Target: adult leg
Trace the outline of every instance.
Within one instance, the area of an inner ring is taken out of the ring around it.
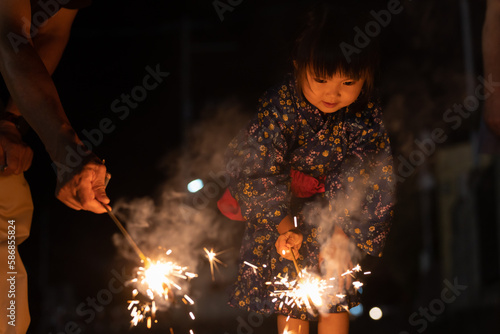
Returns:
[[[318,328],[318,334],[347,334],[349,331],[349,312],[342,312],[340,313],[321,314],[319,319]]]
[[[27,238],[30,230],[33,208],[29,187],[23,175],[0,176],[0,294],[0,333],[13,334],[26,334],[30,321],[27,290],[27,274],[19,255],[17,246]]]
[[[291,318],[289,318],[287,322],[287,316],[282,315],[278,315],[277,323],[278,325],[278,334],[309,334],[309,322],[307,321]]]

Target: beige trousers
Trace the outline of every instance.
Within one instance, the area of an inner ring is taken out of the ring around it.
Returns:
[[[30,322],[30,318],[28,305],[27,274],[18,252],[17,246],[23,242],[29,235],[33,210],[33,205],[29,186],[23,175],[0,176],[0,291],[0,334],[17,334],[26,333]]]

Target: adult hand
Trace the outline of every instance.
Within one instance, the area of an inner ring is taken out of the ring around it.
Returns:
[[[29,169],[31,165],[33,157],[33,152],[31,148],[22,141],[21,135],[13,123],[6,121],[0,121],[0,174],[5,176],[13,174],[19,174]]]
[[[286,259],[293,260],[292,251],[296,259],[299,255],[298,249],[300,249],[303,239],[303,235],[297,231],[291,230],[280,235],[277,240],[275,244],[276,249],[278,254],[279,254]]]
[[[86,163],[78,172],[71,174],[69,180],[65,178],[58,178],[56,189],[56,197],[62,202],[69,207],[76,210],[85,210],[97,213],[102,213],[106,212],[104,205],[110,210],[112,209],[108,204],[110,201],[105,192],[106,184],[106,168],[104,164],[92,160]]]

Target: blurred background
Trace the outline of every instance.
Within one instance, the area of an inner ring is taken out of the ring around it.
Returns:
[[[104,158],[113,178],[108,187],[109,197],[137,243],[146,252],[154,252],[158,247],[171,248],[200,276],[189,283],[189,294],[197,301],[193,309],[187,310],[182,303],[158,314],[158,323],[148,330],[143,323],[130,329],[128,305],[132,288],[116,282],[130,274],[139,263],[108,216],[70,210],[54,198],[55,177],[47,154],[33,132],[26,139],[36,150],[32,168],[27,172],[35,207],[31,236],[19,249],[28,270],[32,321],[29,333],[188,333],[191,328],[197,333],[276,333],[275,318],[241,312],[227,306],[228,289],[236,277],[236,266],[244,225],[217,214],[215,203],[224,190],[222,153],[230,140],[254,113],[258,97],[290,70],[290,51],[308,1],[191,0],[187,1],[154,0],[130,1],[96,1],[77,15],[71,39],[54,77],[65,110],[82,139],[90,141],[97,156]],[[481,34],[486,1],[456,0],[401,1],[402,11],[392,16],[389,24],[381,29],[382,61],[377,87],[385,109],[385,121],[392,140],[398,178],[398,196],[392,231],[382,259],[373,261],[372,275],[365,280],[362,305],[352,317],[351,333],[497,333],[500,322],[500,228],[500,159],[478,152],[482,101],[469,116],[450,119],[449,109],[468,102],[482,82]],[[218,256],[223,263],[212,282],[203,247],[225,252]],[[155,69],[166,73],[152,90],[142,90],[144,76]],[[369,11],[387,9],[388,1],[358,1]],[[186,185],[198,178],[206,187],[191,194]],[[113,129],[98,136],[95,131],[106,118]],[[368,312],[378,306],[383,315],[375,321]],[[433,131],[442,131],[440,144],[431,140]],[[196,313],[196,321],[189,318],[188,310]],[[110,281],[119,291],[110,293]],[[83,134],[94,133],[93,141]]]

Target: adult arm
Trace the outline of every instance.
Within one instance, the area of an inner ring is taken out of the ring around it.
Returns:
[[[485,20],[483,28],[482,43],[484,67],[485,76],[489,76],[491,73],[493,81],[498,82],[500,81],[500,4],[500,0],[488,0]],[[500,136],[500,93],[497,89],[486,99],[484,117],[486,123],[491,130],[498,136]]]
[[[51,17],[47,22],[40,27],[36,27],[36,32],[31,39],[35,50],[42,61],[49,74],[52,75],[57,67],[68,42],[70,35],[71,26],[78,11],[64,8],[61,8],[58,12]],[[14,104],[12,99],[10,99],[5,110],[16,115],[21,115],[16,105]]]
[[[37,28],[37,32],[32,39],[35,50],[40,57],[50,75],[52,75],[58,64],[69,39],[71,25],[78,10],[71,10],[62,8],[45,24],[41,27]],[[27,170],[30,166],[32,161],[33,155],[31,148],[24,143],[21,135],[14,123],[5,119],[0,119],[0,164],[4,163],[2,175],[19,174]],[[6,111],[17,116],[22,115],[16,106],[10,98],[4,111]]]
[[[14,103],[19,111],[39,136],[55,165],[58,172],[56,192],[57,197],[64,203],[70,207],[77,210],[83,209],[99,213],[106,212],[99,202],[109,203],[104,187],[105,169],[97,157],[87,150],[76,134],[64,112],[56,89],[49,71],[54,69],[60,59],[65,43],[57,42],[60,47],[50,51],[51,40],[49,32],[44,35],[41,30],[39,46],[41,54],[35,48],[38,42],[27,33],[25,25],[31,18],[30,1],[10,0],[2,0],[0,4],[0,70],[3,76]],[[67,33],[73,20],[69,14],[57,18],[54,22],[67,25]],[[71,160],[70,152],[79,152],[79,158]],[[51,27],[47,22],[47,31],[55,32],[56,27]],[[62,37],[56,33],[51,36]],[[48,63],[45,67],[44,59]]]

